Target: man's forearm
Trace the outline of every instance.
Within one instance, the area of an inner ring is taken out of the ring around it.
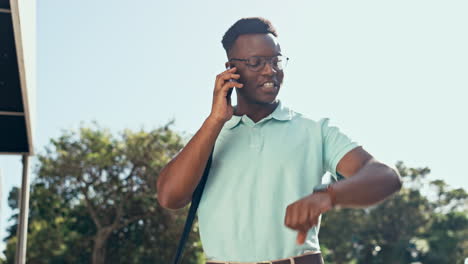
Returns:
[[[202,126],[179,154],[175,157],[162,169],[158,178],[157,187],[158,202],[164,207],[172,209],[178,209],[190,202],[192,194],[199,182],[201,178],[211,151],[218,136],[224,124],[213,120],[214,119],[207,118]]]
[[[334,183],[326,191],[318,191],[304,197],[288,205],[286,209],[285,220],[285,225],[290,228],[298,231],[297,242],[300,244],[304,243],[308,230],[319,222],[319,216],[331,209],[335,206],[351,208],[360,208],[372,205],[386,198],[401,188],[401,182],[399,174],[393,169],[383,164],[376,161],[372,158],[368,159],[369,155],[363,155],[361,160],[359,153],[367,153],[358,148],[354,153],[350,153],[344,163],[354,160],[350,165],[357,164],[360,168],[357,172],[352,173],[353,169],[358,166],[341,166],[340,169],[350,176],[344,180]],[[360,160],[364,163],[362,167],[360,162],[355,162]]]
[[[370,206],[383,200],[400,189],[402,184],[398,172],[384,164],[378,162],[372,159],[354,175],[344,180],[333,184],[333,188],[335,195],[335,205],[348,208],[360,208]]]

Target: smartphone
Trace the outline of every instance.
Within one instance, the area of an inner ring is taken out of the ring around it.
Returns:
[[[226,98],[230,99],[233,89],[234,88],[230,88],[228,91]],[[228,81],[232,82],[236,82],[236,81],[235,79],[231,79]],[[227,67],[227,70],[231,69],[231,67],[229,64]]]

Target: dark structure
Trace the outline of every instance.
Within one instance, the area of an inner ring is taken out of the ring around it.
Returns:
[[[20,203],[20,212],[17,235],[18,241],[16,251],[15,263],[25,263],[27,230],[28,207],[29,199],[28,167],[29,156],[33,154],[31,111],[30,112],[31,100],[28,95],[34,89],[35,81],[32,76],[35,69],[33,64],[35,53],[34,49],[25,50],[24,39],[27,34],[35,33],[34,26],[35,14],[35,1],[11,0],[0,0],[0,154],[9,155],[23,155],[23,170]],[[29,43],[32,48],[34,43]],[[27,28],[31,31],[23,31]]]

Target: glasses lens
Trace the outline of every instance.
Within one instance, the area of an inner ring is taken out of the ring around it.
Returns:
[[[287,63],[288,59],[287,57],[281,56],[275,56],[273,57],[251,57],[247,59],[246,63],[250,70],[255,71],[261,71],[268,61],[271,64],[272,68],[276,70],[283,70]]]
[[[282,70],[283,68],[283,60],[282,56],[276,56],[271,59],[272,67],[278,70]]]
[[[288,64],[289,58],[284,56],[278,56],[278,66],[280,70],[284,70],[282,69],[286,68],[287,64]]]
[[[258,71],[262,69],[265,63],[265,62],[264,58],[260,57],[251,57],[249,58],[248,59],[247,64],[251,70],[256,71]]]

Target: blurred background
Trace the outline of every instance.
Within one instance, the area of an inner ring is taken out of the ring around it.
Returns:
[[[290,58],[279,98],[294,110],[314,119],[327,117],[378,159],[396,166],[406,181],[402,191],[382,204],[366,210],[340,210],[324,216],[320,236],[321,246],[327,263],[461,263],[468,255],[467,177],[464,167],[468,145],[468,125],[466,121],[468,86],[468,34],[468,3],[464,1],[395,1],[389,2],[361,1],[297,1],[287,4],[282,1],[242,1],[230,2],[208,1],[60,1],[44,0],[36,3],[37,112],[34,146],[36,154],[31,161],[31,189],[27,257],[29,263],[168,263],[175,251],[187,210],[174,212],[161,209],[155,199],[154,182],[158,172],[198,129],[210,112],[215,75],[224,70],[226,57],[220,41],[224,33],[239,17],[260,16],[270,19],[278,31],[282,52]],[[2,183],[0,231],[3,263],[13,263],[18,211],[18,188],[21,184],[21,159],[17,156],[0,156]],[[195,225],[184,259],[185,263],[202,263],[203,256]]]

